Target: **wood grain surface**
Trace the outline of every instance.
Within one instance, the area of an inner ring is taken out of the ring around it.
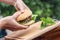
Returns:
[[[32,40],[60,40],[60,26],[56,28],[40,36]]]

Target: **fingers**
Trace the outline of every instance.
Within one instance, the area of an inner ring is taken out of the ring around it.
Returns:
[[[24,6],[22,2],[24,1],[20,0],[17,0],[14,6],[15,6],[16,10],[21,10],[19,11],[24,12],[25,7]]]
[[[17,11],[16,13],[11,16],[16,19],[22,12],[21,11]]]
[[[13,21],[11,24],[13,26],[11,27],[17,30],[24,29],[28,28],[26,27],[28,26],[24,26],[18,23],[14,20]]]
[[[17,0],[17,2],[16,2],[18,7],[22,13],[23,12],[24,12],[25,7],[24,6],[22,2],[22,0]]]
[[[21,10],[19,11],[24,12],[24,6],[20,7],[22,6],[16,4],[15,7],[17,11]]]
[[[22,1],[22,3],[25,8],[25,9],[29,9],[27,5]]]
[[[15,6],[16,10],[21,10],[19,11],[24,12],[25,9],[29,9],[26,5],[22,0],[17,0],[14,6]]]
[[[18,12],[20,10],[17,5],[14,5],[14,6]]]

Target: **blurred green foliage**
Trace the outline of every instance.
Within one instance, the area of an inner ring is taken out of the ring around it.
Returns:
[[[42,18],[40,18],[42,22],[41,27],[42,29],[48,26],[50,26],[54,24],[55,24],[55,22],[52,18],[48,17],[44,18],[43,16]]]
[[[10,16],[11,15],[16,11],[14,7],[10,5],[2,3],[0,3],[0,15],[3,15],[5,17],[6,16]]]
[[[26,4],[32,10],[33,14],[38,15],[37,19],[40,20],[39,18],[41,18],[41,17],[52,17],[52,18],[55,18],[60,20],[60,0],[23,0]],[[15,8],[12,6],[11,5],[6,5],[6,4],[0,3],[0,10],[1,10],[1,13],[4,16],[12,15],[16,11]],[[38,17],[40,17],[38,18]]]

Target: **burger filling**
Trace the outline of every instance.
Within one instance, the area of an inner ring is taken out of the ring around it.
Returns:
[[[30,16],[24,20],[20,21],[17,22],[21,24],[25,24],[33,19],[32,18],[31,16]]]

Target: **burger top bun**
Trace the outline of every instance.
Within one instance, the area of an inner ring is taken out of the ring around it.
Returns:
[[[32,15],[32,13],[30,9],[25,9],[24,13],[20,14],[20,16],[18,16],[17,21],[20,21],[25,19]]]

